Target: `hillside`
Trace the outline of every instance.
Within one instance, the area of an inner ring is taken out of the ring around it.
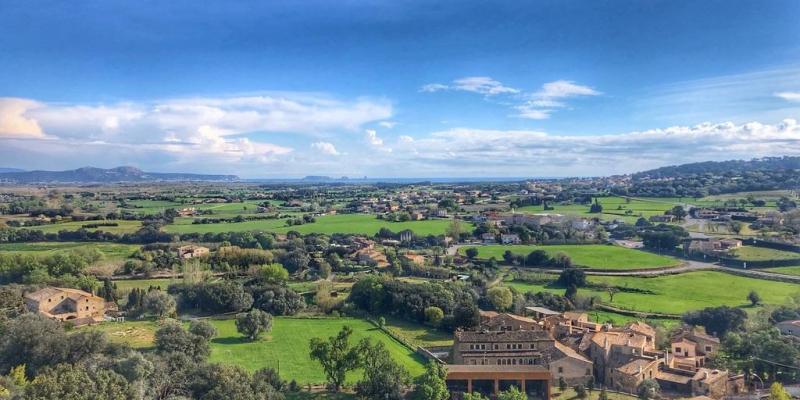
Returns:
[[[108,169],[89,167],[84,167],[73,170],[59,171],[42,171],[0,172],[0,182],[29,183],[54,182],[65,183],[102,183],[125,182],[172,181],[235,181],[239,178],[234,175],[214,175],[183,173],[167,173],[145,172],[133,167],[119,167]]]
[[[642,196],[692,196],[699,197],[716,194],[749,191],[792,189],[800,188],[800,157],[772,157],[748,160],[714,161],[685,164],[660,168],[631,174],[629,185],[613,189],[619,194]]]

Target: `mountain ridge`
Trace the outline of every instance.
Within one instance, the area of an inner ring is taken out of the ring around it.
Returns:
[[[70,183],[97,183],[167,181],[223,181],[227,182],[238,181],[239,177],[235,175],[175,173],[145,172],[138,168],[130,166],[122,166],[106,169],[88,166],[71,170],[53,171],[41,170],[0,172],[0,182],[29,183],[43,183],[47,182]]]

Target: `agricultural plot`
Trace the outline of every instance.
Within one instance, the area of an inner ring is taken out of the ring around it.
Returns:
[[[142,225],[140,221],[115,220],[111,221],[73,221],[42,225],[40,226],[24,227],[22,228],[41,231],[45,233],[56,233],[63,230],[70,231],[76,231],[80,229],[85,225],[89,225],[97,223],[115,223],[119,226],[104,226],[96,228],[86,228],[87,231],[102,231],[116,234],[133,233],[140,229]]]
[[[640,217],[648,218],[654,215],[662,215],[666,211],[679,204],[690,201],[692,199],[672,198],[627,198],[612,196],[610,197],[601,197],[597,198],[598,202],[603,208],[603,213],[589,213],[590,204],[583,205],[579,204],[562,205],[558,204],[548,204],[554,209],[545,211],[543,205],[522,207],[517,210],[518,212],[541,213],[552,213],[590,218],[597,217],[607,220],[621,219],[629,223],[633,223]]]
[[[583,267],[601,269],[612,269],[623,270],[657,268],[675,266],[680,264],[680,260],[670,257],[658,255],[638,250],[609,245],[551,245],[545,246],[523,245],[486,245],[484,246],[476,246],[479,252],[477,257],[485,259],[494,257],[498,260],[502,260],[504,251],[508,250],[523,256],[534,250],[540,249],[545,251],[552,256],[561,252],[570,256],[574,264]],[[468,246],[458,249],[462,255]]]
[[[781,274],[788,275],[800,276],[800,266],[789,266],[785,267],[780,267],[762,269],[765,271]]]
[[[608,292],[598,288],[580,288],[578,294],[585,296],[598,296],[603,303],[624,309],[646,312],[677,314],[708,307],[725,305],[735,307],[750,306],[746,296],[752,289],[762,297],[764,304],[772,305],[785,303],[791,296],[800,294],[800,287],[796,284],[755,279],[711,271],[700,271],[687,273],[649,278],[608,276],[589,276],[590,283],[642,290],[644,292],[617,292],[611,302]],[[518,282],[511,282],[506,284],[523,292],[532,291],[547,291],[563,295],[564,289],[537,284]]]
[[[211,342],[210,362],[226,363],[240,366],[252,372],[261,368],[270,367],[277,369],[284,380],[296,380],[299,384],[314,383],[324,383],[325,375],[320,365],[309,357],[309,341],[315,337],[325,338],[336,335],[343,326],[347,325],[354,330],[350,343],[354,345],[364,338],[384,343],[391,356],[415,377],[424,371],[424,360],[420,356],[368,322],[363,320],[350,318],[326,319],[307,319],[278,317],[273,319],[273,330],[260,340],[253,342],[248,341],[237,332],[234,320],[209,320],[218,329],[218,335]],[[158,321],[146,321],[108,322],[85,329],[95,329],[105,332],[111,341],[117,343],[128,343],[135,348],[149,348],[153,346],[154,333],[158,328]],[[360,372],[348,374],[348,382],[352,383],[360,379]]]
[[[287,226],[285,219],[249,221],[238,223],[201,224],[192,224],[190,219],[183,218],[176,220],[175,224],[165,226],[163,230],[170,233],[209,233],[257,231],[284,233],[290,231],[295,231],[305,234],[313,233],[330,234],[336,233],[374,235],[382,228],[386,228],[396,232],[409,229],[422,236],[433,234],[438,235],[444,233],[450,221],[445,219],[439,220],[410,221],[406,222],[391,222],[378,219],[373,215],[363,214],[338,214],[318,217],[315,222],[301,225]]]
[[[732,253],[735,257],[744,261],[759,261],[782,260],[800,259],[800,253],[777,250],[768,248],[748,246],[744,246],[732,251]]]
[[[5,253],[13,253],[37,255],[48,255],[63,251],[67,251],[81,249],[95,249],[104,255],[104,260],[111,261],[123,260],[131,257],[139,247],[138,245],[132,245],[112,243],[94,243],[72,242],[33,242],[31,243],[4,243],[0,244],[0,252]]]
[[[266,367],[276,368],[284,379],[290,380],[295,379],[299,383],[323,383],[326,377],[320,365],[309,358],[309,341],[315,337],[325,338],[336,335],[343,326],[347,325],[354,330],[350,343],[355,344],[364,338],[383,342],[394,359],[408,370],[415,377],[423,372],[423,359],[415,353],[369,323],[362,320],[349,318],[327,319],[311,319],[277,318],[273,322],[273,330],[261,340],[254,342],[247,341],[237,332],[233,320],[215,320],[211,321],[219,331],[219,335],[212,340],[210,362],[233,363],[252,371]],[[360,373],[350,373],[347,380],[352,383],[359,379]]]

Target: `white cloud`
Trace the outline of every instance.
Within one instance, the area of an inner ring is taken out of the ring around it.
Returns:
[[[446,85],[438,83],[427,84],[421,87],[419,91],[426,92],[434,92],[446,90],[452,90],[472,92],[490,96],[502,94],[515,94],[521,91],[515,88],[509,87],[494,79],[489,77],[477,76],[479,77],[466,77],[454,80],[450,85]]]
[[[380,126],[385,128],[390,129],[394,128],[397,124],[397,122],[395,121],[382,121],[378,123]]]
[[[42,138],[45,136],[37,121],[27,116],[27,112],[41,106],[38,102],[26,99],[12,98],[0,98],[0,138]]]
[[[365,137],[368,144],[372,147],[379,150],[386,152],[392,152],[392,148],[390,148],[384,145],[384,140],[377,135],[377,131],[368,128],[365,132]]]
[[[775,96],[791,102],[800,102],[800,92],[777,92],[779,93],[775,93]]]
[[[515,116],[523,118],[540,120],[547,119],[557,110],[568,106],[563,100],[576,97],[591,96],[596,96],[602,93],[588,86],[578,84],[573,81],[565,80],[559,80],[546,83],[536,92],[528,93],[506,85],[490,77],[466,77],[455,80],[449,85],[435,83],[424,85],[419,91],[426,92],[435,92],[447,90],[464,91],[482,94],[488,98],[499,95],[504,95],[508,102],[517,112]]]
[[[547,119],[557,110],[567,107],[567,104],[562,100],[570,98],[584,96],[595,96],[603,94],[590,87],[577,84],[573,81],[561,80],[545,83],[540,90],[527,96],[529,100],[515,107],[520,112],[516,115],[522,118],[540,120]]]
[[[430,92],[430,93],[449,89],[450,88],[446,85],[438,83],[430,83],[432,84],[427,84],[422,86],[420,89],[421,92]]]
[[[410,143],[414,141],[414,138],[410,136],[406,135],[402,135],[400,136],[399,137],[399,141],[402,143]]]
[[[328,142],[315,142],[311,144],[312,148],[318,151],[323,154],[336,156],[340,155],[340,154],[332,143]]]

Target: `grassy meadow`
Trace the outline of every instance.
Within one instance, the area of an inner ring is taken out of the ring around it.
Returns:
[[[788,260],[800,258],[800,253],[772,249],[768,248],[749,246],[742,246],[742,247],[732,250],[732,255],[739,259],[746,261],[758,261],[781,260]]]
[[[13,253],[37,255],[47,255],[59,252],[81,249],[96,249],[103,255],[105,260],[123,260],[129,258],[139,249],[139,245],[133,245],[113,243],[68,242],[32,242],[28,243],[4,243],[0,244],[0,252],[5,253]]]
[[[451,221],[445,219],[401,222],[393,222],[377,219],[374,215],[362,214],[338,214],[318,217],[315,222],[301,225],[287,226],[286,219],[249,221],[237,223],[201,224],[191,224],[192,218],[178,218],[175,224],[165,226],[163,230],[170,233],[208,233],[255,231],[267,231],[281,233],[295,231],[305,234],[313,233],[330,234],[336,233],[373,235],[384,227],[396,232],[408,229],[421,236],[443,234]]]
[[[749,307],[747,296],[751,290],[755,290],[763,299],[763,303],[772,305],[785,303],[791,296],[800,294],[800,285],[789,283],[748,278],[714,271],[699,271],[688,273],[647,278],[637,277],[603,276],[590,276],[589,281],[594,284],[603,284],[625,288],[633,288],[648,291],[650,293],[626,292],[617,292],[612,303],[607,292],[600,289],[580,288],[578,294],[586,296],[598,296],[603,303],[624,309],[646,312],[677,314],[708,307],[725,305],[735,307]],[[532,291],[546,291],[563,294],[564,289],[537,284],[513,281],[505,284],[523,292]]]
[[[261,368],[270,367],[278,369],[282,378],[288,380],[295,379],[300,384],[325,382],[325,376],[321,366],[309,358],[309,341],[315,337],[325,338],[336,335],[343,326],[349,326],[354,330],[350,341],[354,345],[364,337],[382,342],[395,360],[405,367],[415,377],[424,371],[423,359],[412,351],[367,321],[349,318],[304,319],[300,318],[276,317],[273,321],[272,331],[255,342],[248,341],[236,331],[235,320],[209,320],[218,329],[218,335],[211,342],[211,352],[209,361],[214,362],[235,364],[252,372]],[[106,332],[112,342],[128,343],[133,347],[142,349],[152,347],[154,334],[158,327],[158,321],[128,321],[121,323],[109,322],[84,329],[96,329]],[[348,382],[353,383],[359,379],[360,372],[348,374]]]
[[[62,222],[37,226],[26,227],[22,227],[19,229],[25,229],[38,230],[47,233],[57,233],[62,230],[71,231],[76,231],[80,229],[85,225],[108,222],[111,223],[117,223],[119,226],[104,226],[96,228],[86,228],[87,231],[102,231],[116,234],[133,233],[140,229],[142,225],[140,221],[115,220],[111,221],[74,221]]]
[[[589,213],[590,204],[569,204],[565,205],[554,203],[548,205],[554,209],[545,211],[543,205],[522,207],[516,210],[518,212],[541,213],[556,213],[565,215],[586,217],[587,218],[598,217],[607,220],[620,219],[633,224],[640,217],[648,218],[654,215],[662,215],[667,210],[671,209],[676,205],[691,202],[691,198],[627,198],[616,196],[598,197],[597,201],[603,208],[603,213]]]
[[[525,255],[536,249],[546,250],[551,256],[561,252],[569,255],[575,265],[590,268],[623,270],[657,268],[675,266],[680,264],[680,260],[643,251],[610,245],[549,245],[545,246],[525,245],[487,245],[483,246],[474,246],[479,250],[478,257],[485,259],[493,257],[501,261],[503,254],[507,249],[516,254]],[[462,255],[470,246],[460,247],[459,251]]]

